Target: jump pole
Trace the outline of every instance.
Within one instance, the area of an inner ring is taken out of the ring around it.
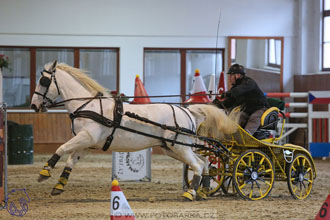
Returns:
[[[8,195],[7,182],[7,105],[4,103],[0,103],[0,210],[5,208],[6,206],[6,199]]]

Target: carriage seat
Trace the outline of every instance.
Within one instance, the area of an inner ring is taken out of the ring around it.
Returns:
[[[270,133],[269,130],[276,130],[278,121],[279,121],[279,117],[278,115],[280,111],[279,108],[275,107],[271,107],[265,111],[262,116],[260,126],[253,136],[257,138],[258,139],[265,139],[270,137]]]

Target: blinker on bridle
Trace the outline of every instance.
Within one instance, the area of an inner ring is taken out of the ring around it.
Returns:
[[[53,101],[49,98],[47,96],[48,91],[52,81],[54,79],[55,84],[58,92],[58,95],[60,95],[60,93],[57,82],[55,76],[55,70],[51,72],[47,70],[42,70],[41,73],[42,77],[41,77],[39,82],[41,86],[45,87],[46,89],[44,93],[45,94],[42,94],[36,91],[34,93],[43,97],[44,101],[43,100],[43,104],[45,104],[47,100],[50,104],[53,104]],[[44,73],[51,75],[51,78],[44,76]]]

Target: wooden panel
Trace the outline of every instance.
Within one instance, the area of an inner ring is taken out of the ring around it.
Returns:
[[[318,91],[323,91],[330,90],[330,74],[314,74],[312,75],[295,75],[294,78],[294,92],[299,92]]]
[[[254,69],[250,69],[246,68],[246,70],[247,76],[248,76],[255,80],[260,88],[263,92],[279,92],[281,91],[280,74],[275,72],[266,71]]]
[[[72,137],[71,130],[71,122],[69,116],[65,113],[8,113],[8,120],[13,121],[19,124],[33,124],[34,144],[47,143],[63,143],[67,141]]]

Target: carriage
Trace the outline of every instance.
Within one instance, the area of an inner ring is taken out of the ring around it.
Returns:
[[[183,197],[193,201],[196,197],[196,191],[201,195],[212,195],[221,188],[226,192],[232,183],[238,193],[245,199],[256,200],[266,197],[270,193],[275,179],[287,180],[291,194],[298,199],[304,199],[310,194],[316,174],[314,163],[308,151],[298,146],[287,144],[282,146],[274,144],[279,138],[274,138],[259,140],[251,136],[237,125],[239,115],[234,111],[228,116],[224,111],[212,105],[192,105],[188,109],[164,103],[141,105],[124,104],[120,97],[110,96],[106,89],[89,77],[83,71],[65,64],[57,64],[56,60],[53,64],[47,64],[42,72],[31,101],[31,107],[36,111],[46,111],[48,107],[56,107],[64,105],[68,111],[72,122],[72,132],[75,136],[67,142],[60,146],[40,171],[38,181],[42,182],[50,178],[52,170],[63,155],[70,154],[62,173],[51,193],[53,195],[58,195],[62,193],[75,164],[87,153],[89,148],[118,151],[125,152],[136,151],[156,146],[161,146],[165,154],[186,164],[187,168],[185,174],[188,188]],[[269,109],[262,119],[262,128],[274,127],[277,122],[278,109]],[[58,96],[62,97],[63,101],[55,102]],[[209,187],[206,180],[210,180],[214,183]],[[262,136],[268,132],[260,130]],[[188,173],[193,173],[192,178]]]
[[[201,183],[198,192],[209,196],[215,194],[221,189],[224,194],[230,193],[229,191],[237,193],[243,198],[249,200],[258,200],[267,197],[270,193],[274,185],[274,181],[286,181],[290,192],[293,198],[298,199],[305,199],[310,195],[312,188],[314,179],[316,178],[316,171],[313,159],[308,151],[299,145],[287,144],[282,145],[276,144],[281,138],[283,133],[285,122],[285,116],[277,107],[272,107],[266,111],[262,117],[260,128],[256,132],[256,137],[252,136],[241,127],[239,125],[237,130],[234,134],[226,135],[220,141],[229,151],[216,156],[212,151],[196,149],[196,153],[208,158],[209,175],[211,182],[209,189],[206,189]],[[189,186],[191,169],[186,165],[184,168],[184,187]],[[280,113],[283,118],[280,134],[276,137],[271,135],[276,128]]]

